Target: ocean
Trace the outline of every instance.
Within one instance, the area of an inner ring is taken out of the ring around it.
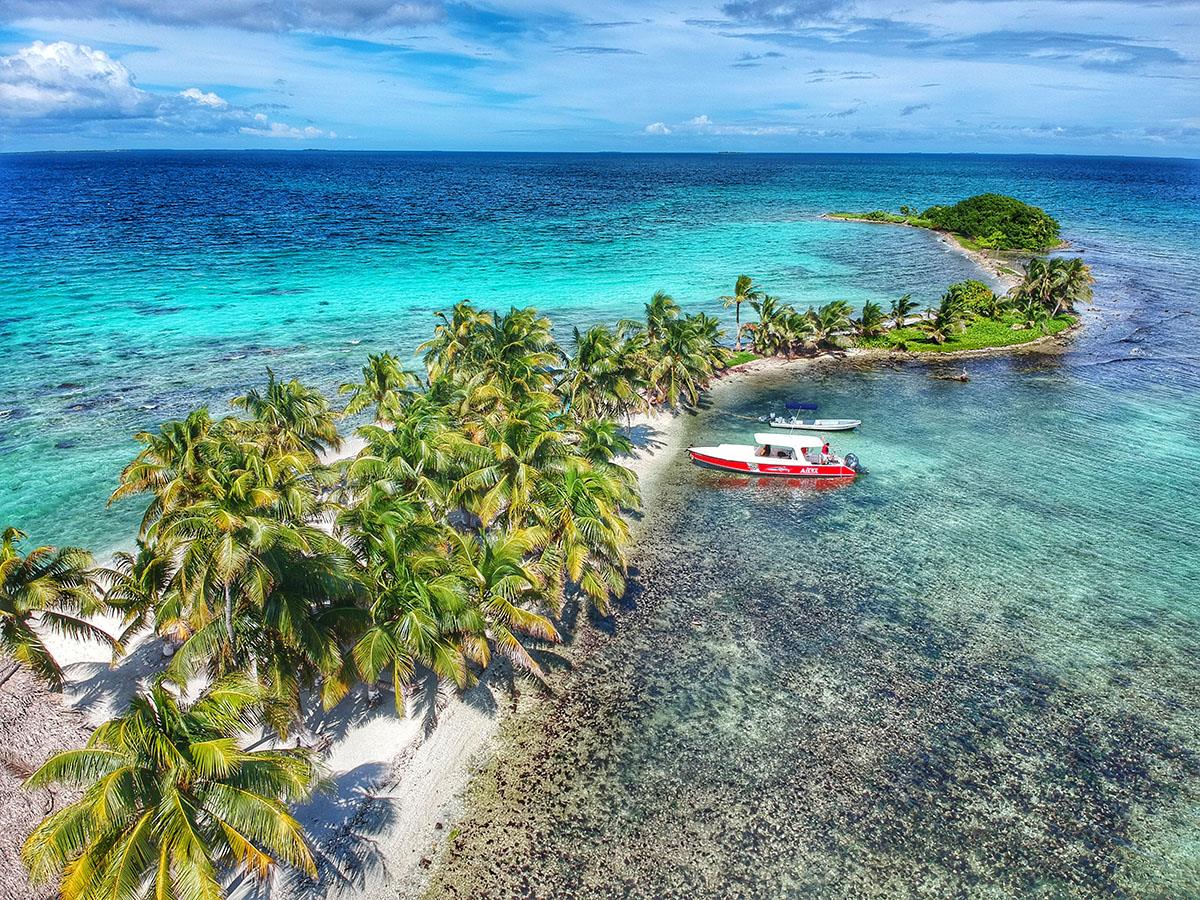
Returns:
[[[648,511],[630,594],[615,621],[586,626],[549,696],[505,725],[501,749],[471,786],[465,817],[435,875],[435,890],[464,896],[550,894],[913,896],[1200,896],[1200,631],[1200,162],[1180,160],[970,156],[201,153],[99,153],[0,156],[0,523],[21,526],[40,542],[83,544],[100,554],[132,542],[138,505],[103,506],[121,467],[137,450],[131,435],[206,402],[216,411],[271,369],[330,390],[353,378],[369,350],[411,352],[433,326],[433,312],[466,297],[491,308],[536,304],[561,330],[636,314],[655,289],[669,290],[687,309],[731,316],[715,302],[742,272],[798,306],[838,299],[887,303],[904,292],[931,304],[949,282],[978,275],[968,260],[923,231],[821,220],[827,210],[921,207],[989,190],[1012,194],[1050,210],[1097,276],[1095,308],[1067,351],[971,361],[969,384],[933,381],[923,367],[898,364],[820,369],[743,390],[688,423],[697,442],[738,439],[752,418],[795,398],[866,423],[834,446],[857,453],[871,474],[838,491],[725,477],[678,462],[660,504]]]

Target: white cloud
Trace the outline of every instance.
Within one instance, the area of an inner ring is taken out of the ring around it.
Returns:
[[[63,41],[48,44],[36,40],[32,45],[19,49],[15,55],[0,57],[0,118],[26,119],[125,118],[154,115],[158,98],[134,86],[130,71],[102,51]]]
[[[336,133],[322,130],[312,126],[308,126],[300,128],[277,122],[271,122],[263,127],[254,127],[244,126],[239,129],[241,134],[273,138],[294,139],[305,139],[336,138]]]
[[[180,96],[193,101],[199,105],[217,109],[224,109],[229,107],[229,103],[218,95],[212,92],[205,92],[197,88],[193,87],[180,92]]]
[[[139,132],[147,133],[236,134],[297,140],[331,138],[336,135],[313,126],[295,126],[270,120],[266,115],[233,105],[218,95],[193,86],[175,94],[160,94],[138,88],[130,69],[101,50],[65,41],[50,43],[37,41],[9,56],[0,56],[0,124],[27,132],[58,133],[101,127],[124,134]]]
[[[672,133],[672,129],[662,122],[655,122],[645,126],[644,131],[645,133],[655,135],[668,135]]]

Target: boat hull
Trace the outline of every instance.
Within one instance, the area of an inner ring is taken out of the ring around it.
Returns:
[[[773,428],[809,431],[830,432],[855,430],[862,423],[858,420],[842,420],[826,422],[817,421],[792,423],[785,420],[774,420],[767,423]]]
[[[755,475],[798,478],[853,478],[858,474],[855,470],[841,464],[833,465],[818,465],[793,461],[764,458],[760,461],[749,461],[737,459],[728,459],[692,450],[688,450],[689,456],[694,462],[724,471]]]

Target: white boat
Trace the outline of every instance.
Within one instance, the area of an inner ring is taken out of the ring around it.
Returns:
[[[851,419],[802,419],[795,417],[786,419],[778,416],[773,416],[767,421],[771,427],[778,428],[813,431],[847,431],[855,429],[861,424],[861,420]]]
[[[723,470],[747,474],[824,478],[853,478],[864,471],[853,453],[841,458],[828,452],[826,444],[822,438],[761,433],[754,435],[755,445],[723,444],[713,447],[690,447],[688,453],[692,460],[703,465]]]

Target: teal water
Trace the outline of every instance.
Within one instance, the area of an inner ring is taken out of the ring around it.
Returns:
[[[825,370],[745,388],[688,424],[696,440],[734,439],[779,400],[800,396],[867,423],[837,444],[860,455],[871,474],[838,491],[725,478],[678,462],[648,519],[627,608],[611,623],[586,623],[548,698],[507,725],[504,746],[473,786],[463,824],[437,874],[439,893],[479,896],[571,895],[1070,896],[1200,896],[1200,694],[1195,673],[1200,619],[1200,326],[1200,164],[1184,161],[1015,157],[406,155],[402,154],[78,154],[0,158],[0,516],[43,539],[104,549],[129,542],[137,510],[101,510],[136,431],[205,401],[218,407],[271,367],[330,388],[351,376],[368,349],[411,350],[431,325],[431,312],[466,296],[490,305],[537,303],[563,327],[632,314],[659,287],[709,312],[742,270],[793,302],[936,297],[945,284],[974,273],[924,232],[820,221],[826,209],[929,204],[989,189],[1012,193],[1051,209],[1098,276],[1096,307],[1066,352],[972,362],[970,384],[935,382],[917,365]]]

